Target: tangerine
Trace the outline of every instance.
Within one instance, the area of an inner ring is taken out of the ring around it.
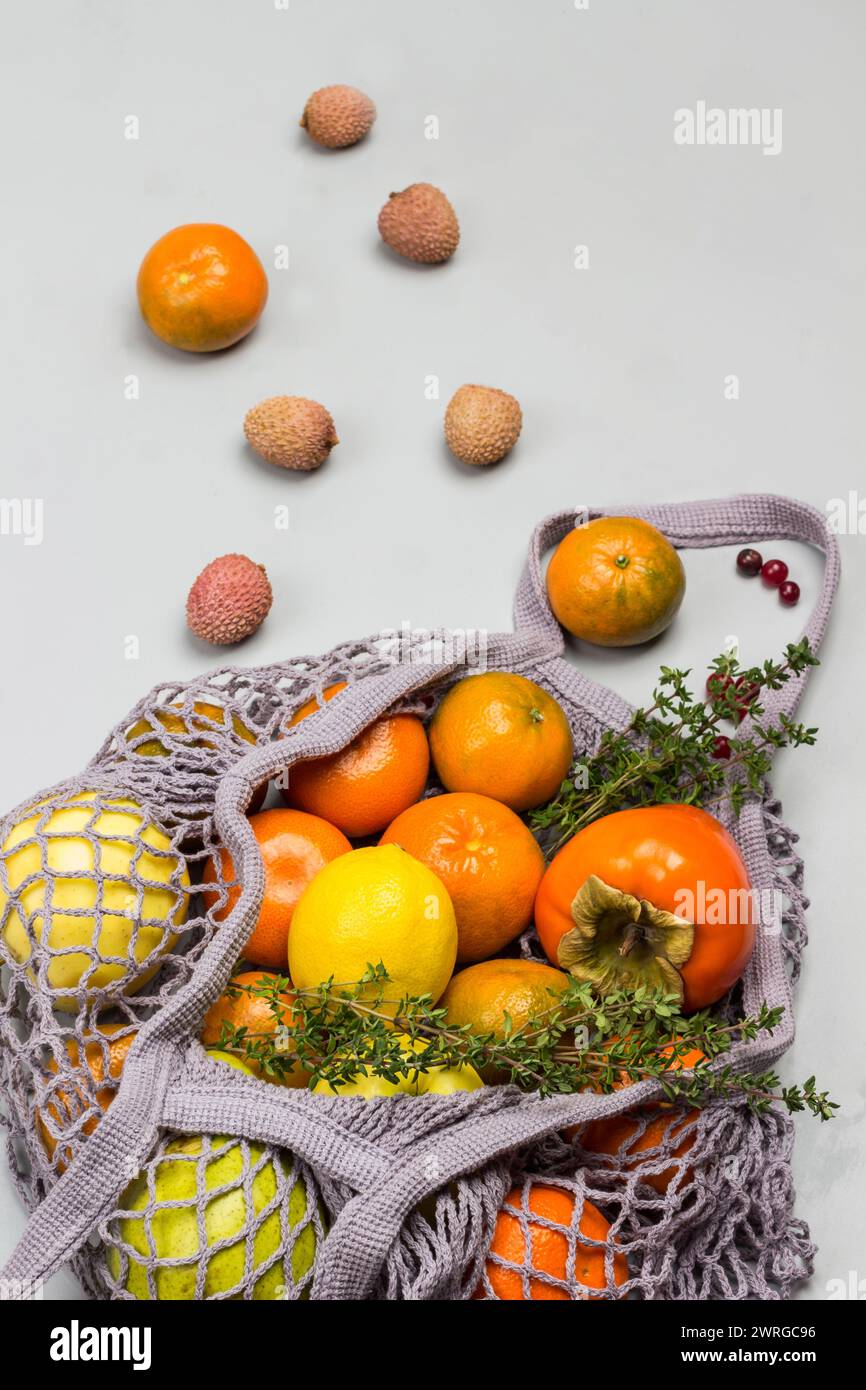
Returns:
[[[138,273],[137,290],[141,314],[155,335],[171,346],[191,352],[207,352],[227,348],[247,335],[259,321],[268,296],[268,281],[261,262],[247,242],[232,229],[218,224],[194,223],[176,227],[157,240],[146,253]]]
[[[339,829],[319,817],[288,808],[274,808],[249,816],[249,822],[260,848],[265,874],[265,887],[258,920],[244,950],[244,957],[255,964],[283,972],[287,970],[289,929],[296,904],[303,891],[325,864],[352,849],[351,845]],[[215,857],[205,863],[203,897],[215,920],[222,921],[228,916],[241,894],[232,858],[227,849],[221,848],[218,874]]]
[[[445,884],[456,913],[458,932],[458,964],[482,961],[500,952],[524,930],[531,921],[535,894],[544,872],[544,856],[530,831],[512,810],[489,797],[471,793],[451,793],[422,800],[401,813],[387,828],[380,843],[397,843],[431,869]]]

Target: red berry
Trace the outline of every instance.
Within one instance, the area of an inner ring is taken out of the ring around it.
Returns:
[[[744,676],[740,676],[735,682],[736,702],[735,706],[737,715],[741,719],[745,717],[749,711],[750,707],[759,693],[760,687],[753,682],[747,682]]]
[[[788,580],[782,583],[779,587],[779,597],[781,602],[788,606],[792,606],[796,605],[800,597],[800,587],[796,582]]]
[[[706,683],[706,692],[709,697],[714,700],[724,696],[727,691],[733,683],[733,677],[729,675],[718,672],[712,672],[709,676]]]
[[[739,572],[749,577],[755,577],[761,570],[763,561],[759,552],[751,547],[740,550],[736,558],[736,565]]]
[[[712,752],[712,758],[719,760],[726,760],[730,758],[731,754],[731,748],[729,740],[725,735],[717,735],[714,740]]]
[[[786,562],[776,559],[771,559],[763,564],[760,571],[763,583],[768,587],[779,587],[787,578],[789,570]]]

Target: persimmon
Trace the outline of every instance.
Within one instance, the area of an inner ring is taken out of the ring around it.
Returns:
[[[681,995],[685,1011],[701,1009],[721,998],[739,979],[751,957],[755,939],[755,915],[749,876],[735,842],[718,820],[699,808],[683,805],[663,805],[625,810],[602,818],[577,833],[556,855],[540,884],[535,905],[535,925],[550,962],[604,992],[641,985]]]

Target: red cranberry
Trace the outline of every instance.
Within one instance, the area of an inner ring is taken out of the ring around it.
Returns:
[[[758,695],[760,690],[759,686],[753,682],[746,681],[745,677],[741,676],[735,681],[736,703],[735,707],[738,717],[742,720],[747,714],[752,704]]]
[[[795,606],[799,600],[800,596],[800,587],[796,582],[788,580],[782,583],[779,587],[779,597],[781,602],[788,606]]]
[[[731,756],[731,748],[729,740],[725,735],[719,735],[714,738],[712,753],[712,758],[719,760],[728,760]]]
[[[763,561],[759,552],[751,547],[740,550],[736,558],[736,565],[739,572],[744,575],[750,577],[756,576],[762,569]]]
[[[733,683],[733,677],[729,675],[718,672],[712,672],[709,676],[706,683],[706,693],[712,700],[716,700],[724,696]]]
[[[771,559],[763,564],[760,571],[763,583],[768,587],[778,587],[787,579],[789,571],[786,562],[776,559]]]

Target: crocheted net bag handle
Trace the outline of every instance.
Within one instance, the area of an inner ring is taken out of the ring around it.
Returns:
[[[514,613],[515,631],[544,633],[555,651],[563,651],[562,632],[549,606],[542,562],[547,551],[559,542],[578,522],[604,516],[638,517],[657,527],[677,549],[704,549],[722,546],[755,544],[770,540],[796,540],[818,547],[826,554],[822,587],[803,633],[815,651],[821,646],[840,574],[839,546],[825,516],[809,505],[787,497],[770,494],[752,494],[698,502],[592,508],[557,513],[545,519],[534,531],[515,601]],[[632,708],[611,690],[577,673],[572,686],[587,706],[613,727],[621,726],[631,717]],[[810,673],[809,668],[800,676],[787,682],[779,691],[767,692],[763,705],[769,717],[795,713]]]
[[[115,1204],[136,1164],[143,1165],[163,1130],[232,1135],[289,1149],[324,1181],[349,1191],[318,1257],[313,1297],[364,1298],[373,1287],[409,1212],[430,1193],[562,1128],[611,1114],[659,1093],[651,1081],[629,1089],[629,1096],[564,1096],[543,1101],[503,1086],[461,1097],[357,1102],[319,1097],[267,1085],[204,1060],[196,1039],[205,1011],[223,991],[256,920],[263,891],[262,859],[245,814],[254,787],[292,762],[337,751],[400,699],[461,672],[460,661],[402,666],[357,681],[344,697],[309,716],[281,744],[266,743],[241,758],[219,783],[214,816],[220,839],[230,851],[243,886],[240,899],[198,959],[192,975],[141,1028],[127,1059],[120,1088],[108,1113],[34,1212],[2,1276],[26,1286],[47,1277],[81,1250]],[[781,497],[751,496],[700,503],[612,509],[608,514],[641,515],[682,548],[740,544],[781,538],[805,541],[825,550],[826,564],[821,594],[805,631],[814,647],[820,646],[838,577],[838,549],[822,515],[810,507]],[[549,518],[536,529],[517,595],[514,633],[490,637],[488,664],[524,670],[560,694],[577,720],[586,715],[600,727],[622,727],[632,712],[627,703],[562,660],[563,638],[547,604],[541,565],[543,553],[575,524],[573,511]],[[745,988],[744,1004],[791,1002],[780,941],[760,939]],[[763,809],[759,801],[746,804],[736,831],[755,884],[771,874]],[[791,1022],[769,1041],[738,1045],[734,1062],[777,1057],[791,1039]],[[781,691],[773,711],[794,711],[806,676]],[[435,1166],[430,1167],[429,1134],[435,1134]]]

